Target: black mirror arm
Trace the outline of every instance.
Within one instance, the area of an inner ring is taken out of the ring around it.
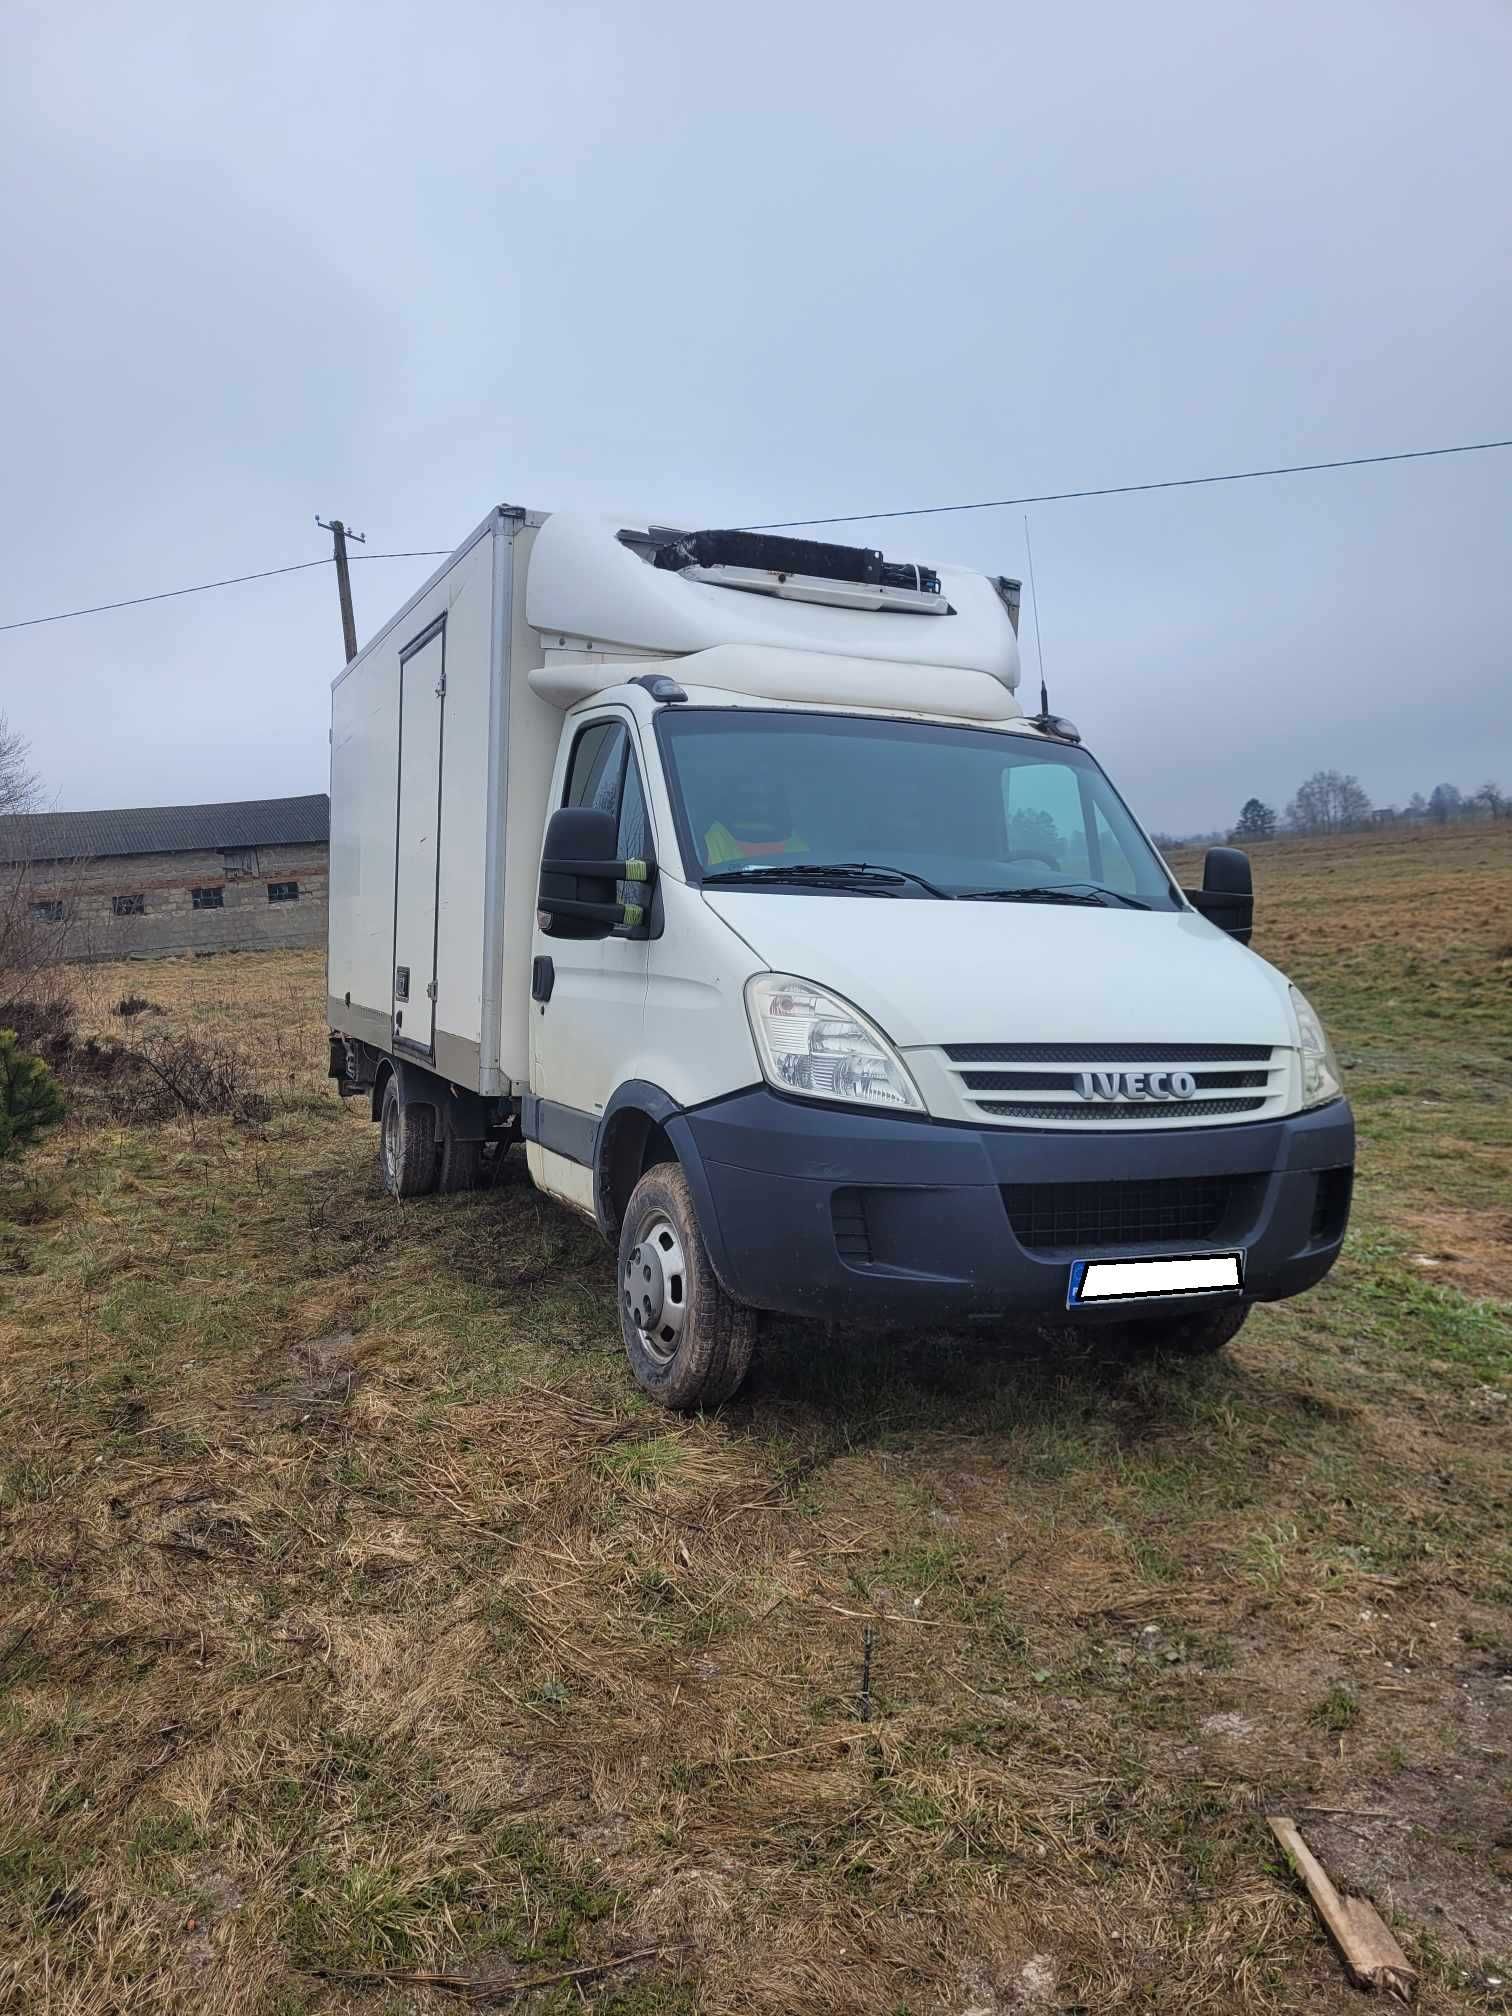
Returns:
[[[1252,939],[1254,906],[1252,894],[1217,892],[1205,889],[1184,889],[1182,893],[1195,910],[1241,943],[1248,945]]]
[[[637,859],[605,860],[561,859],[549,857],[542,860],[541,869],[542,874],[558,874],[636,883],[649,885],[656,880],[657,870],[654,861]]]
[[[538,900],[542,916],[576,918],[605,925],[611,929],[627,926],[633,928],[645,923],[646,912],[641,905],[613,902],[593,902],[576,899],[545,897]]]

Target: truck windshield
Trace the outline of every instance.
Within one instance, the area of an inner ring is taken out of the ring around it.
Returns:
[[[1161,862],[1096,763],[1082,749],[1021,734],[915,721],[753,709],[667,708],[657,716],[657,730],[688,879],[727,888],[934,900],[955,898],[1106,903],[1113,907],[1175,910],[1182,907]]]

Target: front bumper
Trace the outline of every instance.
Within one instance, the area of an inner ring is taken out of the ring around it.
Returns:
[[[1280,1120],[1134,1133],[1089,1127],[1085,1133],[975,1128],[824,1107],[756,1088],[678,1116],[667,1127],[689,1179],[714,1269],[730,1294],[751,1306],[803,1316],[909,1325],[1015,1313],[1065,1317],[1072,1260],[1238,1250],[1245,1254],[1243,1298],[1268,1302],[1310,1288],[1333,1266],[1344,1237],[1355,1148],[1353,1119],[1346,1101]],[[1010,1219],[1005,1186],[1145,1184],[1173,1178],[1219,1179],[1230,1201],[1211,1236],[1095,1245],[1021,1242]],[[1127,1306],[1073,1311],[1074,1320],[1092,1323],[1129,1315]],[[1176,1314],[1190,1303],[1163,1297],[1160,1306]]]

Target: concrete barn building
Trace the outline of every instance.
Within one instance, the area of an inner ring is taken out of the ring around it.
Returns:
[[[318,946],[326,940],[329,858],[329,798],[319,795],[193,806],[19,815],[0,820],[0,858],[9,876],[24,875],[22,895],[39,923],[60,928],[65,957],[102,959]]]

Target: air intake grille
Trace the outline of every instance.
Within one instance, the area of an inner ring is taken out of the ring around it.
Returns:
[[[1087,1250],[1162,1242],[1202,1242],[1214,1237],[1228,1212],[1253,1191],[1254,1179],[1247,1177],[1154,1178],[1140,1181],[1004,1185],[1003,1198],[1015,1236],[1025,1248],[1067,1248]]]
[[[1319,1172],[1309,1238],[1314,1242],[1340,1239],[1348,1221],[1354,1169],[1348,1166]]]
[[[842,1259],[853,1265],[869,1264],[872,1259],[871,1241],[862,1193],[853,1187],[834,1190],[832,1197],[832,1223],[836,1247]]]
[[[1201,1118],[1225,1118],[1264,1107],[1267,1103],[1265,1096],[1165,1103],[1138,1102],[1127,1104],[1100,1102],[1093,1104],[1025,1104],[988,1100],[974,1101],[980,1112],[1001,1118],[1036,1122],[1049,1121],[1081,1122],[1098,1125],[1134,1122],[1184,1121]]]

